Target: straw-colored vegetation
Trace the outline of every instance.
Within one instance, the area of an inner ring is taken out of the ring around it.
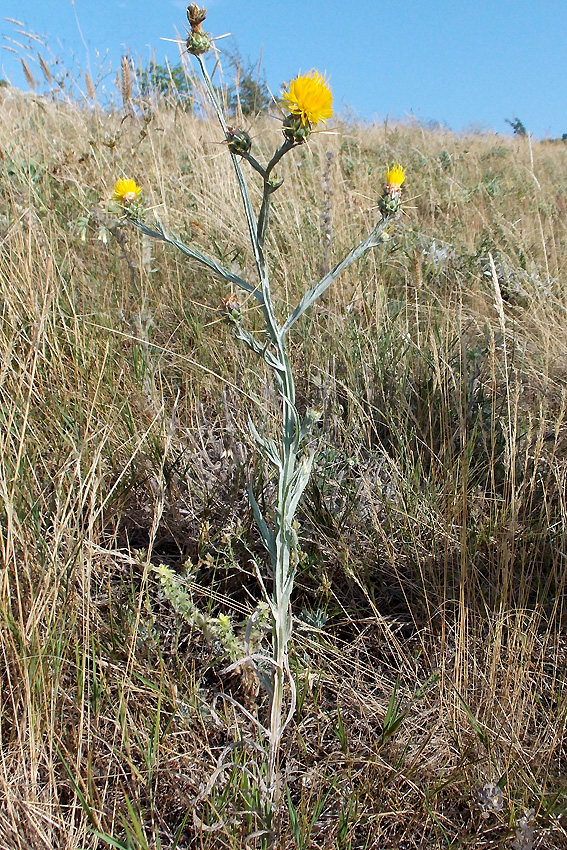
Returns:
[[[323,408],[315,470],[300,512],[301,563],[294,595],[295,628],[291,650],[300,708],[284,740],[282,801],[276,842],[283,848],[567,848],[565,591],[567,547],[567,147],[562,143],[484,135],[461,136],[404,125],[361,126],[338,122],[287,156],[280,170],[286,181],[274,201],[269,245],[277,299],[287,305],[373,228],[386,165],[405,165],[405,215],[387,244],[353,266],[289,335],[298,379],[298,405]],[[107,211],[116,179],[133,177],[168,228],[242,274],[253,261],[230,160],[216,124],[164,100],[142,112],[133,87],[120,114],[0,89],[0,567],[0,848],[28,850],[95,848],[233,848],[261,846],[255,792],[241,766],[258,757],[254,727],[238,706],[265,720],[268,705],[246,669],[224,673],[231,661],[207,624],[226,614],[238,634],[262,596],[250,558],[264,559],[246,497],[247,481],[263,477],[248,434],[247,413],[269,426],[276,399],[259,362],[234,340],[221,308],[227,287],[168,248],[143,237]],[[177,573],[200,619],[183,617],[165,596],[160,563]],[[247,127],[264,159],[280,141],[278,122],[265,117]],[[253,326],[255,307],[248,301],[244,319]]]

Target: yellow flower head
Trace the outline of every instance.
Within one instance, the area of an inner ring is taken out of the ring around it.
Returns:
[[[112,199],[124,205],[128,205],[136,201],[142,190],[133,179],[119,179],[115,184]]]
[[[394,165],[386,172],[386,182],[391,185],[400,186],[402,185],[405,179],[406,170],[399,163]]]
[[[289,109],[292,114],[300,117],[302,124],[316,126],[319,121],[324,121],[332,116],[332,93],[324,77],[317,70],[312,70],[308,74],[295,78],[289,85],[289,90],[283,93],[283,106]]]

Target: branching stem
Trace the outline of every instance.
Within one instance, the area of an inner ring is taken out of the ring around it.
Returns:
[[[281,395],[281,427],[279,443],[259,433],[253,423],[251,429],[259,452],[278,476],[277,498],[272,517],[264,518],[251,487],[249,492],[250,502],[259,531],[271,562],[272,590],[269,602],[272,615],[272,658],[273,676],[267,753],[266,757],[267,781],[265,786],[266,804],[271,807],[277,797],[280,744],[284,730],[295,711],[295,689],[289,666],[288,652],[292,629],[291,599],[297,563],[298,538],[294,523],[295,513],[310,476],[314,453],[309,451],[307,443],[313,422],[307,415],[302,423],[296,407],[294,375],[285,339],[292,326],[315,301],[324,293],[340,274],[369,250],[385,241],[388,228],[398,212],[382,210],[382,219],[365,239],[317,283],[311,286],[282,324],[277,319],[272,301],[269,273],[264,253],[264,244],[269,220],[270,198],[282,183],[272,179],[273,171],[284,155],[300,142],[287,137],[264,169],[251,154],[231,155],[242,199],[259,280],[253,285],[197,249],[166,233],[160,224],[154,230],[131,215],[132,223],[144,233],[169,243],[220,277],[255,297],[265,319],[266,345],[262,344],[242,326],[239,319],[233,318],[236,336],[262,357],[271,370]],[[247,184],[241,166],[241,159],[245,160],[263,179],[263,192],[258,218],[255,214]],[[197,56],[208,92],[225,135],[228,129],[217,94],[201,57]],[[287,699],[289,706],[284,722],[284,704],[286,700],[286,684],[289,691]]]

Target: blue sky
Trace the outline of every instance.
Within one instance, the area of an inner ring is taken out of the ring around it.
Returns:
[[[276,95],[282,82],[314,67],[329,74],[336,108],[368,120],[403,119],[409,115],[444,122],[456,132],[473,126],[510,134],[506,119],[518,116],[535,137],[557,137],[567,132],[567,2],[559,0],[461,0],[259,0],[210,0],[205,28],[216,36],[231,31],[235,41],[219,41],[219,47],[237,45],[242,56],[256,62],[261,55],[266,81]],[[85,68],[89,62],[94,71],[99,63],[97,56],[106,54],[115,68],[123,52],[148,59],[154,51],[159,62],[166,55],[174,64],[179,60],[176,45],[159,40],[184,31],[186,1],[180,0],[0,0],[2,46],[18,49],[10,39],[24,41],[15,25],[2,19],[9,16],[23,22],[28,30],[48,38],[52,52]],[[0,52],[0,75],[26,89],[18,57],[4,48]]]

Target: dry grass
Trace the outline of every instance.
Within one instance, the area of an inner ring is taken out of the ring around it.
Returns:
[[[281,170],[286,180],[274,204],[271,250],[278,296],[283,306],[371,229],[385,164],[399,160],[408,167],[407,217],[387,249],[364,258],[297,327],[295,353],[300,403],[324,406],[319,460],[302,512],[302,562],[294,604],[298,619],[293,655],[301,707],[286,742],[285,765],[289,793],[277,820],[281,847],[372,848],[512,847],[517,818],[535,808],[534,848],[566,848],[565,635],[566,484],[567,150],[564,144],[425,131],[416,126],[339,126],[288,156]],[[248,559],[261,554],[245,497],[247,477],[256,470],[247,437],[246,412],[268,418],[275,398],[257,363],[235,344],[218,308],[226,288],[198,268],[114,222],[104,211],[116,177],[133,176],[168,226],[240,271],[253,262],[230,164],[215,125],[164,104],[142,118],[131,105],[124,116],[4,91],[0,111],[0,418],[1,669],[0,678],[0,848],[73,850],[109,846],[97,832],[128,848],[240,847],[262,825],[244,772],[236,766],[206,787],[230,742],[255,736],[227,695],[263,717],[267,706],[223,672],[223,658],[175,615],[160,593],[153,565],[192,566],[192,596],[202,607],[244,621],[259,591]],[[476,793],[488,780],[500,783],[504,806],[485,820]],[[251,127],[257,150],[270,152],[278,142],[277,123],[262,119]],[[252,743],[234,750],[234,763],[256,758]]]

